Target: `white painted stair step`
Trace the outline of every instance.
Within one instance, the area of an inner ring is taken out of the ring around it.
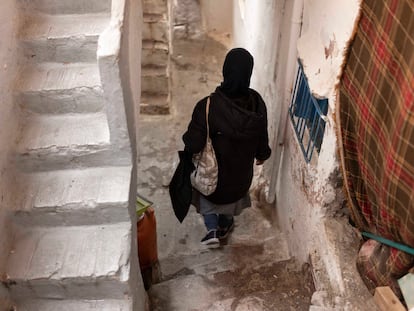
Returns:
[[[104,299],[106,300],[31,300],[22,302],[17,304],[17,311],[55,311],[57,310],[62,311],[133,311],[132,301],[127,299],[121,300],[110,300]]]
[[[25,196],[21,205],[16,206],[15,217],[18,223],[29,225],[45,225],[49,226],[99,224],[121,222],[130,220],[128,208],[129,202],[130,185],[132,166],[118,166],[116,167],[100,167],[81,169],[73,169],[43,172],[22,174],[21,178]]]
[[[16,228],[13,244],[15,248],[10,251],[6,271],[12,300],[45,298],[64,299],[123,299],[128,294],[128,285],[130,270],[129,261],[131,246],[131,222],[127,222],[111,225],[62,227],[26,227]]]
[[[106,12],[110,12],[111,6],[111,0],[87,0],[89,1],[81,0],[19,0],[18,1],[22,7],[22,8],[35,10],[51,14],[70,14],[89,13]]]
[[[20,36],[24,46],[24,53],[31,59],[37,61],[48,61],[63,62],[96,61],[97,44],[99,36],[104,30],[109,23],[111,17],[106,13],[100,13],[96,14],[83,14],[61,15],[38,14],[26,16],[23,18],[25,22],[21,31]]]
[[[96,63],[73,63],[69,64],[59,63],[42,63],[29,66],[21,73],[18,89],[19,101],[22,107],[31,111],[43,113],[93,112],[102,110],[104,105],[103,92],[100,79],[99,69]]]
[[[52,115],[31,115],[25,119],[22,138],[19,144],[19,149],[21,153],[40,153],[66,150],[83,149],[88,149],[95,150],[101,148],[105,148],[110,142],[110,137],[107,119],[105,113],[94,113],[90,114],[74,114]]]

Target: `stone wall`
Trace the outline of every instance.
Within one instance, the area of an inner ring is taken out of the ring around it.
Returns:
[[[194,0],[170,0],[174,2],[173,3],[172,11],[173,17],[173,38],[181,39],[184,38],[193,38],[198,36],[203,33],[202,21],[201,12],[200,1]]]
[[[13,85],[16,74],[16,38],[18,18],[14,0],[3,0],[0,4],[0,15],[2,22],[0,25],[0,34],[1,38],[0,47],[0,146],[0,255],[0,268],[2,268],[7,257],[7,254],[4,250],[10,249],[8,238],[6,234],[7,228],[6,213],[12,203],[12,190],[14,189],[11,168],[9,164],[10,162],[12,148],[14,147],[16,135],[18,130],[16,108],[13,101]],[[0,310],[2,306],[2,299],[7,294],[0,284]]]
[[[191,39],[204,34],[210,34],[220,36],[224,34],[227,38],[231,36],[233,24],[233,18],[232,14],[233,0],[211,0],[207,1],[193,0],[170,0],[174,2],[172,7],[173,19],[173,36],[178,39],[183,38]]]

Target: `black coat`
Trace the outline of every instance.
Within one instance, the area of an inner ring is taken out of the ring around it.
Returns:
[[[212,202],[218,204],[232,203],[240,199],[248,192],[252,181],[254,160],[267,160],[270,156],[271,150],[268,144],[267,113],[265,104],[259,93],[249,88],[249,95],[238,99],[229,99],[218,87],[210,97],[210,110],[209,117],[210,135],[216,155],[219,171],[216,191],[206,198]],[[207,135],[205,112],[207,97],[199,101],[196,105],[187,131],[183,136],[186,151],[193,154],[200,152],[205,144]]]
[[[169,186],[169,192],[172,205],[175,214],[178,220],[182,222],[186,216],[189,210],[191,204],[192,198],[192,187],[190,177],[191,173],[194,169],[194,166],[192,162],[192,155],[187,152],[183,151],[178,152],[180,161],[173,176]]]

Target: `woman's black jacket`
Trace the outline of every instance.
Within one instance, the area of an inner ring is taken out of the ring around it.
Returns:
[[[270,157],[271,151],[268,143],[267,116],[266,106],[261,96],[254,89],[249,89],[249,95],[238,99],[229,99],[218,87],[215,92],[210,95],[210,108],[209,117],[210,135],[216,155],[219,170],[217,187],[215,192],[206,198],[216,204],[223,204],[232,203],[240,199],[248,192],[252,181],[254,160],[265,160]],[[201,151],[205,145],[207,132],[205,112],[207,96],[196,104],[187,132],[183,136],[186,151],[194,154]]]

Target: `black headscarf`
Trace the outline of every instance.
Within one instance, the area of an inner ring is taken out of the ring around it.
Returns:
[[[223,75],[224,81],[220,84],[220,89],[227,97],[234,98],[246,96],[249,94],[249,90],[250,80],[252,73],[254,63],[252,55],[246,50],[242,48],[234,48],[227,53],[223,66]]]

